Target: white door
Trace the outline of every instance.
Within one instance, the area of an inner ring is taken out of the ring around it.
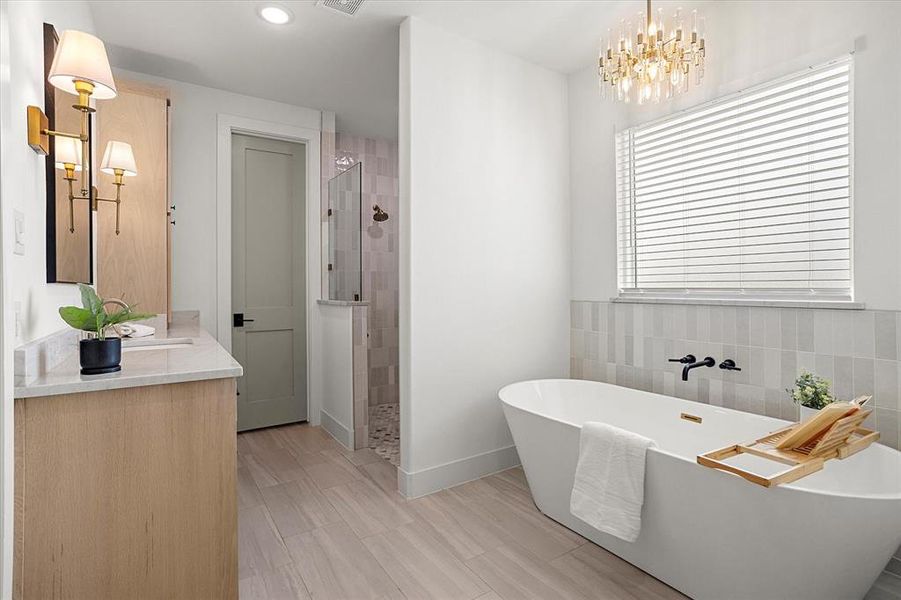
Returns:
[[[238,379],[238,431],[307,420],[306,374],[305,239],[305,145],[235,134],[232,138],[232,265],[233,354],[244,368],[244,376]]]

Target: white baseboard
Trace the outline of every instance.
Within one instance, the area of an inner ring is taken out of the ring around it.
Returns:
[[[333,436],[337,441],[350,450],[354,450],[354,438],[353,431],[343,425],[324,410],[320,410],[321,420],[321,426]]]
[[[398,468],[398,481],[400,493],[408,498],[415,498],[429,494],[517,466],[521,463],[514,445],[487,452],[411,473]]]

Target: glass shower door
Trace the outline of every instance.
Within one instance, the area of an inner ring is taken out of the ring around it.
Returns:
[[[362,299],[362,213],[361,209],[362,195],[362,163],[358,162],[328,182],[329,232],[329,263],[328,267],[329,299],[336,300],[358,301]]]

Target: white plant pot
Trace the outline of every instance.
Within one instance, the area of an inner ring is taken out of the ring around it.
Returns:
[[[800,405],[800,421],[804,421],[810,418],[816,414],[820,409],[815,409]]]

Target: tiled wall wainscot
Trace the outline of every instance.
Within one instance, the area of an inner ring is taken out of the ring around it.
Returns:
[[[622,303],[573,301],[571,305],[571,377],[600,381],[789,420],[798,420],[798,409],[786,392],[803,369],[831,380],[836,397],[847,400],[862,394],[873,395],[874,412],[865,425],[881,431],[881,443],[899,449],[901,428],[901,311],[884,311]],[[691,371],[688,382],[681,381],[682,364],[667,361],[691,353],[700,360],[709,355],[720,361],[733,357],[741,372],[702,367]]]

